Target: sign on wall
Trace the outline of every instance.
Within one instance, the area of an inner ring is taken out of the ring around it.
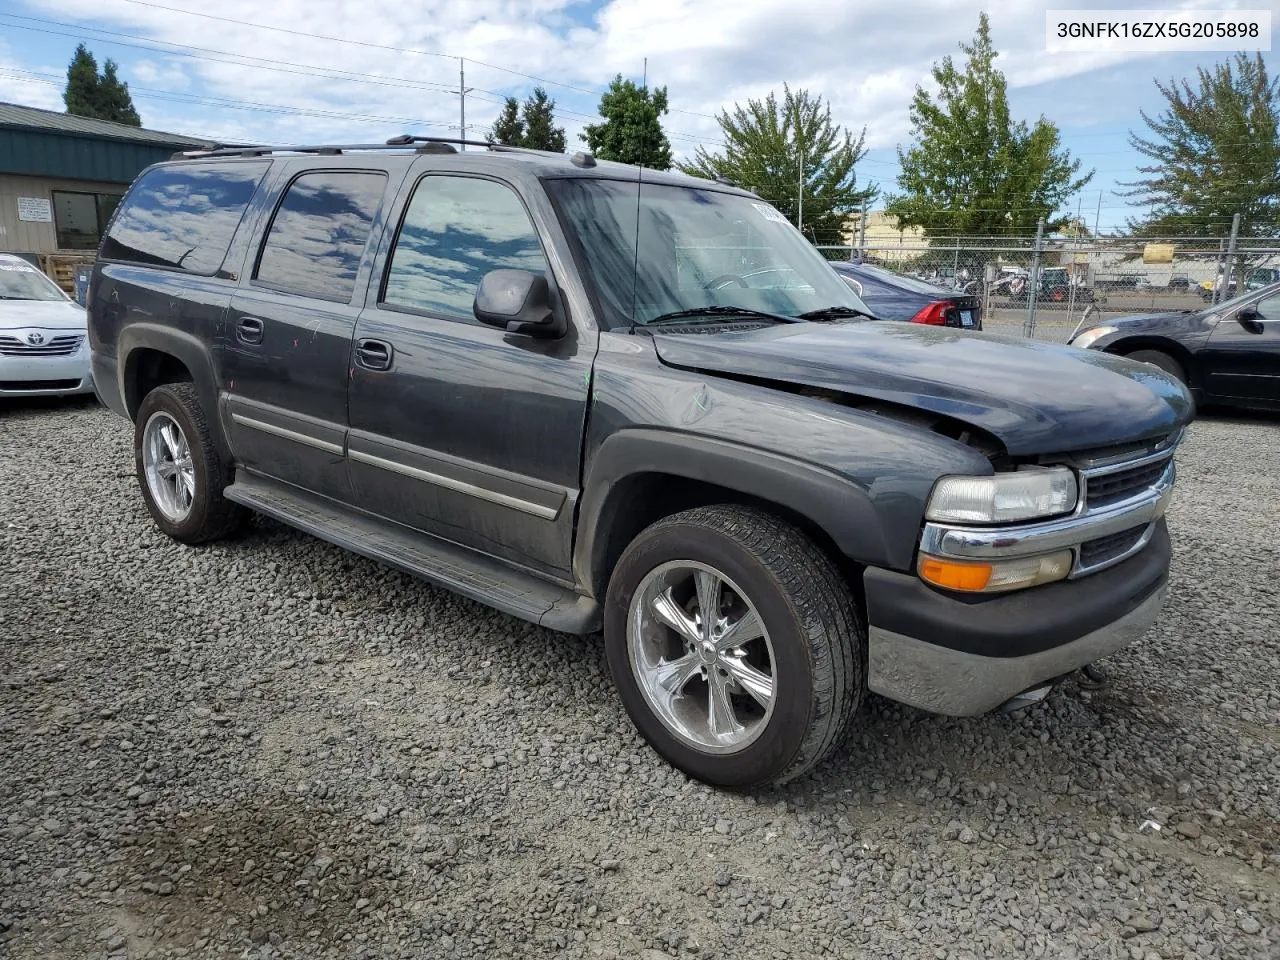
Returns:
[[[50,201],[44,198],[18,197],[18,213],[20,221],[39,222],[52,222],[52,209]]]

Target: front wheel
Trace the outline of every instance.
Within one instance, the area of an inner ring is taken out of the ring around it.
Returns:
[[[762,511],[728,505],[693,509],[662,520],[640,534],[624,552],[611,578],[606,602],[605,640],[610,670],[627,711],[643,736],[665,759],[694,778],[716,786],[745,789],[786,781],[806,772],[836,748],[848,728],[865,692],[866,631],[855,600],[835,564],[799,530]]]
[[[1185,385],[1188,383],[1188,377],[1185,369],[1177,359],[1161,350],[1136,350],[1126,355],[1128,359],[1150,364],[1173,376]]]

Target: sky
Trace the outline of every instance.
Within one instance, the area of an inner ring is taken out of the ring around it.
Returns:
[[[84,41],[100,62],[114,58],[147,128],[241,142],[379,142],[400,132],[456,136],[459,128],[459,57],[465,60],[467,135],[481,140],[507,95],[523,97],[540,81],[554,99],[573,146],[583,125],[595,120],[600,94],[616,74],[646,80],[668,89],[672,111],[663,121],[678,160],[700,145],[717,148],[717,112],[789,84],[824,96],[837,123],[856,132],[865,128],[869,153],[857,168],[859,182],[878,185],[882,200],[895,186],[897,147],[910,143],[909,105],[916,86],[930,83],[930,66],[973,37],[980,10],[988,11],[1014,117],[1031,121],[1042,115],[1059,125],[1065,145],[1096,177],[1068,207],[1105,232],[1120,229],[1135,210],[1119,193],[1143,160],[1127,144],[1129,131],[1143,129],[1139,111],[1158,113],[1162,102],[1153,80],[1178,80],[1230,57],[1230,52],[1130,52],[1048,53],[1045,32],[1046,9],[1105,9],[1116,4],[1062,0],[975,3],[956,0],[540,0],[272,0],[223,0],[217,5],[186,0],[6,0],[0,7],[0,100],[59,110],[67,65],[77,43]],[[1267,0],[1124,0],[1126,8],[1266,9]],[[1273,74],[1280,71],[1275,51],[1263,54]]]

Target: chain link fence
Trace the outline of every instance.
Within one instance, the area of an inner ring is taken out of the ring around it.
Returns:
[[[1242,239],[1233,246],[1229,237],[1166,240],[1129,237],[1036,239],[964,237],[928,239],[904,234],[895,239],[869,238],[861,244],[816,244],[828,260],[852,260],[979,297],[983,300],[984,330],[1064,341],[1077,329],[1092,326],[1118,315],[1196,310],[1280,280],[1280,238]]]

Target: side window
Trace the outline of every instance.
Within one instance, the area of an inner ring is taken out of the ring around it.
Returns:
[[[475,323],[472,309],[475,292],[483,274],[498,268],[522,269],[537,273],[546,272],[547,266],[537,234],[521,201],[511,188],[493,181],[466,177],[430,175],[419,181],[412,196],[390,260],[383,297],[384,304]]]
[[[265,161],[186,164],[158,167],[143,174],[118,212],[101,247],[102,258],[179,268],[195,274],[210,275],[219,270],[238,225],[258,185],[270,164]]]
[[[268,230],[254,275],[256,281],[272,288],[332,301],[349,302],[356,276],[386,184],[386,174],[376,172],[326,171],[302,174],[290,184]]]
[[[1260,318],[1265,321],[1280,323],[1280,294],[1263,299],[1255,305],[1255,309]]]

